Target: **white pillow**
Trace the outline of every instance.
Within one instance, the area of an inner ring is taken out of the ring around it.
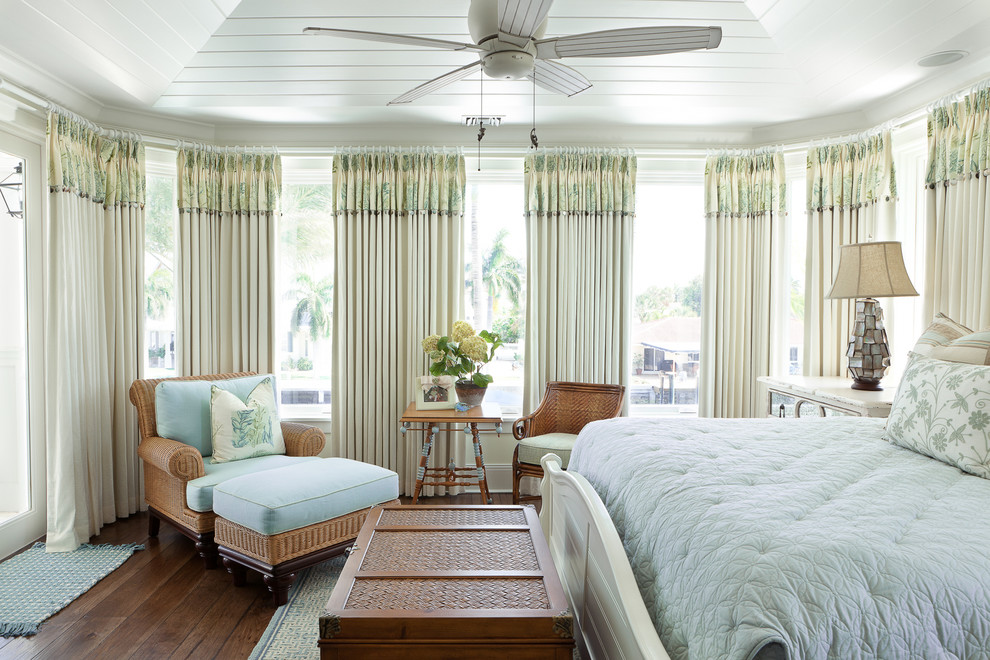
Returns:
[[[246,402],[233,393],[215,386],[211,390],[211,434],[213,450],[212,463],[220,463],[273,454],[285,454],[285,447],[278,415],[272,379],[268,376],[250,392]]]
[[[931,355],[933,348],[943,346],[973,331],[967,327],[956,322],[942,313],[937,313],[932,322],[919,338],[912,350],[914,353],[927,356]]]
[[[990,366],[974,365],[943,361],[911,353],[910,361],[898,387],[886,425],[886,437],[891,442],[957,467],[962,470],[990,480]]]
[[[981,331],[968,334],[955,339],[944,345],[934,346],[929,354],[930,357],[942,360],[979,365],[990,365],[990,328]]]

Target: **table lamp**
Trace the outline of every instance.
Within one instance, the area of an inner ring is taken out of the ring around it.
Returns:
[[[886,241],[841,245],[838,271],[826,299],[856,299],[856,315],[847,353],[849,370],[853,377],[852,389],[873,391],[882,390],[880,382],[891,361],[883,321],[883,311],[876,297],[919,296],[911,282],[905,267],[900,242]]]

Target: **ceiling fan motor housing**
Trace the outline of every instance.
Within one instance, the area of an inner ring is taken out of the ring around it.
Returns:
[[[533,55],[523,50],[505,50],[492,53],[483,57],[483,70],[491,78],[514,80],[522,78],[533,72],[535,59]]]

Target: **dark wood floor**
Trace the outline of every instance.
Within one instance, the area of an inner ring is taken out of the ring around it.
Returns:
[[[147,537],[147,514],[139,514],[104,527],[91,543],[145,543],[146,550],[135,553],[123,565],[42,625],[38,634],[30,637],[0,638],[0,658],[57,658],[61,660],[80,658],[154,658],[239,659],[248,657],[275,612],[259,575],[250,573],[246,587],[235,588],[225,570],[205,570],[190,541],[165,523],[156,539]],[[481,504],[480,494],[420,499],[421,504]],[[511,504],[510,493],[493,493],[494,504]]]

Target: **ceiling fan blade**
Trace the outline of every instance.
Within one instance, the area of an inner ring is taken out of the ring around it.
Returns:
[[[463,50],[478,52],[487,52],[487,49],[474,44],[464,43],[421,37],[386,33],[352,30],[316,27],[307,27],[303,29],[303,34],[322,34],[332,36],[369,41],[428,47],[459,51]]]
[[[648,55],[669,53],[700,49],[709,49],[717,47],[721,40],[722,30],[718,27],[656,26],[599,31],[537,41],[537,59],[553,59],[569,57],[616,57]]]
[[[588,79],[574,69],[553,61],[543,60],[536,60],[534,68],[534,72],[527,77],[537,85],[550,91],[568,96],[572,96],[589,89],[592,85]]]
[[[498,0],[498,25],[501,40],[507,40],[520,46],[525,46],[545,19],[552,4],[553,0]],[[511,40],[513,36],[523,43]]]
[[[449,72],[420,85],[409,91],[390,101],[387,105],[405,104],[435,91],[447,85],[462,79],[481,69],[482,63],[480,60]]]

